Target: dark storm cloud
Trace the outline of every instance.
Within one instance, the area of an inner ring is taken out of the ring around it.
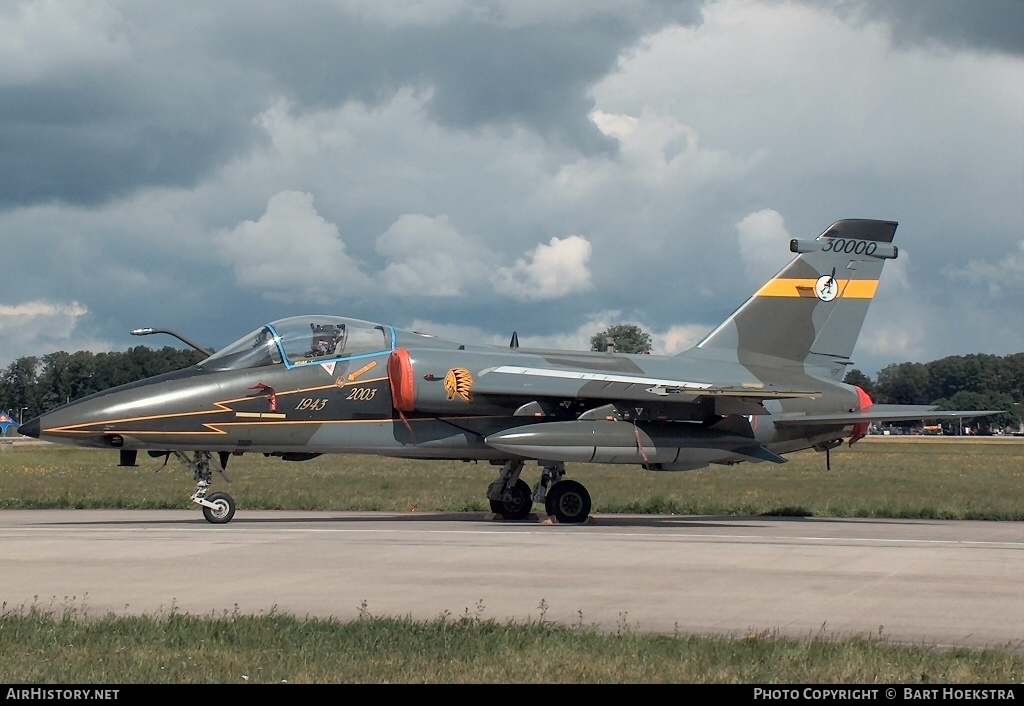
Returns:
[[[891,27],[893,40],[897,45],[938,43],[957,48],[966,47],[982,51],[991,51],[1019,55],[1024,54],[1024,3],[1019,0],[845,0],[839,4],[842,11],[863,11],[867,19],[886,21]]]
[[[616,66],[617,57],[647,32],[671,23],[692,24],[700,20],[700,2],[624,4],[617,14],[581,11],[514,22],[494,11],[489,15],[467,10],[435,23],[389,22],[317,2],[266,5],[256,14],[247,3],[203,3],[183,13],[177,5],[123,4],[105,39],[128,47],[120,60],[77,63],[37,76],[8,75],[0,91],[0,208],[54,201],[93,205],[151,186],[192,186],[227,161],[248,151],[261,134],[252,119],[281,95],[289,99],[295,112],[333,107],[354,100],[373,107],[407,86],[432,92],[426,107],[433,119],[448,128],[474,130],[491,126],[521,126],[590,155],[615,148],[587,117],[593,105],[588,89]],[[1017,0],[840,0],[836,11],[850,19],[886,21],[897,43],[939,43],[1024,54],[1024,3]]]
[[[388,26],[380,22],[368,22],[321,7],[307,13],[282,34],[279,19],[263,15],[261,24],[236,27],[224,50],[273,77],[277,90],[297,103],[296,109],[330,107],[351,99],[373,106],[407,85],[433,91],[427,106],[432,118],[445,127],[471,130],[486,126],[519,124],[547,137],[563,140],[588,154],[613,148],[587,117],[594,104],[586,91],[612,69],[622,51],[653,26],[694,21],[699,3],[677,3],[669,14],[656,7],[634,14],[588,16],[558,22],[512,25],[463,14],[437,26]]]
[[[121,61],[74,67],[0,85],[0,208],[52,201],[94,205],[148,186],[191,186],[227,160],[247,151],[260,134],[252,119],[281,95],[290,100],[295,111],[329,108],[353,100],[374,106],[405,86],[433,91],[427,110],[438,123],[458,130],[517,124],[590,154],[613,147],[587,118],[592,104],[587,88],[613,68],[619,53],[653,25],[692,20],[698,3],[635,5],[619,16],[581,14],[563,21],[514,24],[464,13],[435,24],[388,24],[318,3],[269,5],[252,14],[247,3],[206,5],[197,12],[176,12],[171,8],[129,4],[118,6],[121,16],[110,32],[131,49]]]
[[[451,27],[449,36],[443,38],[428,52],[436,69],[433,74],[444,78],[433,83],[434,94],[429,106],[434,117],[443,124],[455,127],[474,128],[493,123],[521,123],[548,137],[559,137],[588,153],[611,148],[613,143],[605,138],[588,118],[594,102],[584,95],[588,87],[612,68],[623,45],[635,39],[636,29],[617,19],[569,28],[497,28]],[[461,48],[458,52],[447,52],[444,46],[453,44]]]
[[[142,186],[187,184],[206,174],[253,139],[256,130],[244,122],[233,123],[218,119],[214,110],[209,111],[215,119],[197,125],[141,114],[128,100],[128,94],[112,94],[108,87],[84,85],[72,86],[18,86],[0,89],[0,158],[5,168],[0,174],[0,208],[56,200],[84,204],[96,203],[132,192]]]

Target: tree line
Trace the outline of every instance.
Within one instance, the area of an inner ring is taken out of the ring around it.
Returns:
[[[973,425],[985,431],[996,429],[1020,430],[1024,415],[1024,353],[1016,353],[1005,356],[978,353],[958,356],[950,356],[927,363],[904,362],[887,366],[879,371],[877,378],[873,380],[857,369],[849,370],[843,381],[860,386],[877,403],[900,404],[933,404],[944,410],[1006,410],[1004,414],[975,419]]]
[[[980,353],[958,356],[951,356],[927,363],[903,362],[887,366],[873,379],[857,369],[849,370],[843,381],[860,386],[878,403],[903,404],[935,404],[941,409],[987,409],[1006,410],[1005,414],[976,420],[974,424],[984,430],[1005,428],[1019,429],[1024,419],[1024,352],[1001,356]],[[83,350],[72,354],[62,351],[38,357],[18,358],[0,373],[0,410],[7,410],[16,421],[24,421],[76,399],[123,384],[194,365],[206,357],[198,351],[167,346],[157,350],[138,345],[123,352],[92,353]],[[650,353],[651,337],[634,324],[621,324],[596,334],[591,340],[594,350],[607,350],[610,341],[620,353]]]
[[[145,346],[136,346],[125,351],[94,354],[87,351],[80,351],[73,354],[61,351],[39,357],[31,356],[19,358],[9,365],[0,376],[0,410],[7,410],[16,421],[21,422],[87,395],[155,375],[192,366],[207,356],[192,349],[182,350],[167,346],[155,351]]]

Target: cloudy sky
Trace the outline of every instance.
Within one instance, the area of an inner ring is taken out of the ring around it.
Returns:
[[[20,356],[181,344],[168,337],[138,339],[127,332],[139,326],[167,327],[216,349],[276,317],[314,313],[345,315],[477,342],[506,344],[515,329],[522,345],[588,349],[590,336],[616,323],[637,323],[653,336],[657,353],[676,353],[697,342],[789,259],[789,238],[813,238],[840,217],[898,220],[899,259],[888,264],[855,353],[856,366],[871,376],[890,363],[982,352],[1001,355],[1024,351],[1024,4],[1016,0],[692,0],[571,0],[231,1],[6,0],[0,14],[0,369]]]

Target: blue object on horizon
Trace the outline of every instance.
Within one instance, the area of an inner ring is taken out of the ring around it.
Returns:
[[[0,436],[6,437],[8,434],[8,428],[12,426],[18,426],[15,421],[10,415],[8,411],[0,411]]]

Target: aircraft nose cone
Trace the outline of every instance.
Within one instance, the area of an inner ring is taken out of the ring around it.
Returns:
[[[38,417],[20,426],[16,430],[23,435],[38,438],[41,431],[40,419]]]

